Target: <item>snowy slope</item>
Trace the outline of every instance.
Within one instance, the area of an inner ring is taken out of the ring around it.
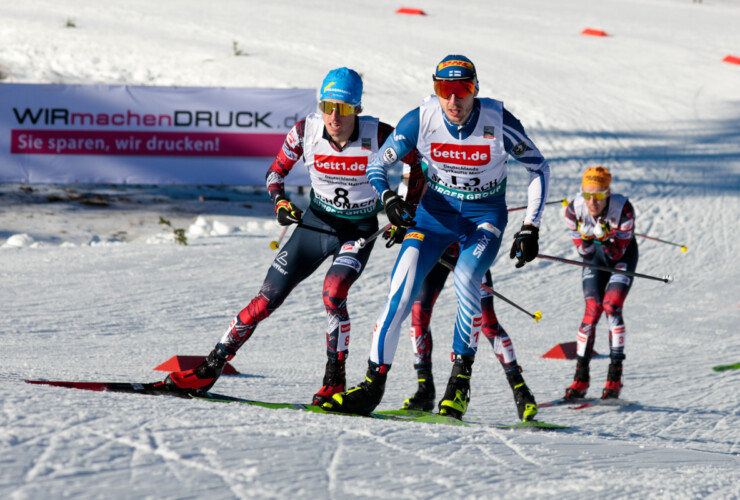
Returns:
[[[0,1],[0,66],[7,82],[290,87],[316,87],[329,68],[347,64],[364,74],[366,112],[393,123],[429,93],[432,66],[447,53],[463,52],[478,64],[482,94],[500,98],[520,119],[553,166],[551,198],[573,197],[585,166],[606,164],[615,176],[614,190],[628,194],[638,211],[638,231],[687,245],[689,252],[641,239],[639,273],[675,276],[674,285],[644,280],[636,281],[624,308],[628,332],[623,397],[639,404],[620,410],[541,409],[540,419],[573,426],[563,433],[534,433],[410,424],[209,403],[28,386],[21,379],[155,381],[165,374],[150,370],[174,354],[207,354],[237,312],[254,296],[274,255],[268,245],[279,233],[264,192],[252,188],[61,186],[0,185],[0,405],[0,498],[566,498],[740,498],[740,372],[713,373],[711,366],[740,362],[738,237],[734,230],[740,211],[740,67],[721,62],[726,54],[740,55],[740,3],[733,1],[644,0],[476,1],[455,5],[436,0],[418,3],[429,15],[417,18],[392,14],[400,5],[389,2],[286,2],[90,1]],[[261,400],[306,402],[319,386],[324,364],[323,268],[296,289],[280,310],[264,322],[232,363],[244,375],[220,379],[214,391]],[[541,260],[516,271],[503,250],[493,269],[498,291],[526,308],[544,313],[540,323],[497,301],[497,313],[513,339],[527,381],[540,402],[559,397],[572,378],[574,362],[540,358],[555,344],[574,340],[583,311],[579,268]],[[396,251],[379,246],[350,296],[353,332],[347,380],[354,385],[363,377],[374,322],[383,304]],[[488,345],[482,345],[475,365],[469,417],[488,423],[512,423],[516,418],[511,392]],[[433,318],[435,375],[440,393],[449,370],[449,347],[456,306],[451,286],[443,291]],[[381,409],[394,409],[415,390],[410,345],[402,338]],[[540,252],[570,258],[576,257],[557,204],[544,216]],[[511,207],[524,202],[524,169],[512,164],[508,197]],[[188,246],[177,245],[159,217],[188,230]],[[608,360],[593,360],[593,393],[603,384]],[[606,30],[611,36],[599,39],[578,35],[586,26]],[[608,352],[606,326],[598,328],[596,350]],[[521,222],[521,211],[511,214],[506,243]],[[233,55],[234,41],[248,56]]]

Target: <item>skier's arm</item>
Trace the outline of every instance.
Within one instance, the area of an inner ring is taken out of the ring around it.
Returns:
[[[398,163],[399,159],[404,159],[415,149],[419,126],[419,111],[417,107],[405,115],[400,121],[394,132],[384,142],[377,153],[371,157],[366,171],[368,179],[380,198],[382,199],[384,192],[390,189],[387,171]]]
[[[423,174],[421,170],[421,161],[417,150],[414,148],[400,160],[410,167],[408,186],[406,193],[405,200],[413,204],[417,204],[420,199],[424,184]],[[378,144],[382,146],[394,131],[393,127],[380,121],[378,131]]]
[[[303,154],[303,144],[305,129],[305,119],[297,123],[288,134],[280,151],[269,168],[266,174],[266,186],[273,203],[282,198],[286,198],[284,188],[284,179]]]
[[[531,139],[527,135],[519,120],[512,114],[504,108],[504,145],[507,152],[527,169],[530,174],[530,180],[528,190],[528,205],[524,223],[539,226],[547,197],[549,186],[550,168],[548,163]]]
[[[585,258],[591,257],[595,251],[593,236],[584,236],[579,230],[579,221],[576,215],[574,207],[574,201],[571,201],[567,207],[565,213],[565,218],[573,241],[579,254],[580,255]]]
[[[404,199],[409,205],[409,214],[416,213],[411,210],[410,206],[416,206],[421,198],[424,186],[424,180],[421,165],[421,159],[415,147],[400,160],[404,163],[409,166],[409,176],[408,183]],[[393,224],[382,236],[387,240],[386,247],[389,248],[395,244],[402,242],[406,233],[406,227],[399,227]],[[394,131],[393,127],[381,122],[379,129],[379,135],[378,144],[384,145]],[[383,199],[381,198],[385,206],[385,202],[391,198]],[[386,191],[389,195],[393,195],[393,191]],[[392,216],[393,215],[389,215],[389,220]]]
[[[408,164],[410,168],[407,191],[405,198],[409,203],[418,204],[424,191],[425,181],[421,164],[421,157],[416,148],[415,148],[405,156],[403,161]]]
[[[629,201],[626,201],[621,213],[619,225],[615,228],[611,228],[609,238],[601,242],[606,256],[613,261],[617,261],[622,258],[633,237],[635,217],[634,209]]]

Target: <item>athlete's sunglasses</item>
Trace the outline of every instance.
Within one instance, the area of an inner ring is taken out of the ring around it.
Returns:
[[[350,104],[344,103],[333,102],[325,101],[320,101],[319,104],[319,108],[322,112],[326,114],[330,114],[336,109],[339,115],[343,116],[347,116],[354,115],[357,107]]]
[[[589,199],[593,198],[596,200],[602,200],[606,198],[609,194],[609,193],[608,189],[607,191],[602,191],[593,193],[583,192],[581,193],[582,195],[585,200],[591,200]]]
[[[444,99],[449,99],[453,93],[459,100],[475,93],[475,82],[472,80],[438,80],[434,79],[434,88],[436,95]]]

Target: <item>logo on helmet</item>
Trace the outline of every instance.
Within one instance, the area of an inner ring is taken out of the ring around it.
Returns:
[[[448,67],[453,66],[458,66],[471,70],[469,71],[474,71],[475,69],[474,65],[470,62],[458,60],[452,60],[450,61],[444,61],[439,63],[437,70],[438,72]]]

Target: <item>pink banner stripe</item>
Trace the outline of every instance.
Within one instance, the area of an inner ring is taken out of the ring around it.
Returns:
[[[282,134],[188,132],[124,131],[33,130],[13,129],[11,133],[11,154],[62,155],[140,156],[192,156],[215,157],[271,157],[277,155],[286,137]]]

